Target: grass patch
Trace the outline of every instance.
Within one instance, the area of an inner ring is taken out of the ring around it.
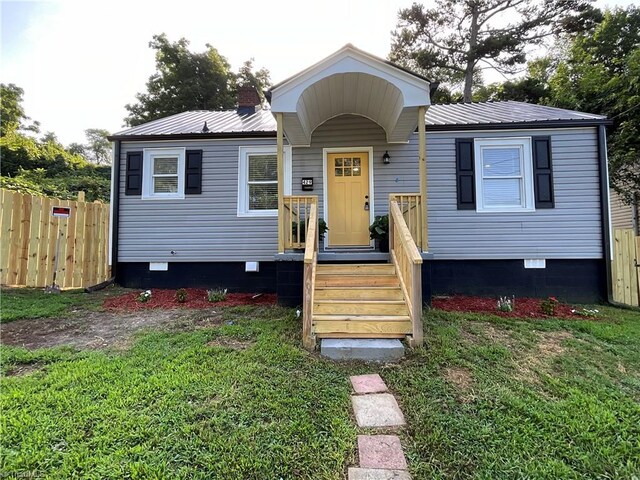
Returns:
[[[288,308],[243,306],[219,310],[215,320],[181,332],[176,327],[137,334],[128,351],[2,348],[2,371],[5,376],[0,387],[0,471],[8,476],[34,472],[46,478],[112,478],[343,479],[347,467],[355,462],[356,429],[351,412],[349,375],[379,372],[400,403],[409,425],[400,433],[413,479],[640,478],[640,311],[600,307],[602,319],[527,320],[486,315],[429,311],[424,318],[427,347],[411,352],[401,364],[385,366],[331,363],[301,349],[300,322]]]
[[[354,456],[356,429],[350,417],[349,383],[339,367],[299,349],[299,324],[289,309],[269,308],[268,320],[261,319],[265,309],[232,308],[219,327],[188,332],[156,332],[141,334],[128,352],[91,351],[3,349],[6,369],[33,362],[41,368],[31,374],[6,377],[2,383],[0,436],[2,472],[11,475],[32,471],[48,478],[104,478],[265,479],[269,478],[338,479]]]
[[[640,312],[604,307],[604,320],[525,320],[432,311],[427,316],[425,337],[430,346],[411,355],[402,368],[386,368],[382,374],[401,402],[409,425],[403,440],[413,478],[638,478],[640,472]]]
[[[67,317],[72,317],[87,311],[100,311],[105,298],[121,295],[129,290],[116,286],[110,286],[97,292],[87,293],[80,289],[63,291],[59,294],[44,293],[44,289],[38,288],[3,288],[0,292],[0,323],[5,323],[21,319]]]

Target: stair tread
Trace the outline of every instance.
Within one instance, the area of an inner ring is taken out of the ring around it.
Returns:
[[[394,305],[401,304],[405,304],[405,300],[371,300],[349,299],[319,299],[314,301],[314,303],[335,304],[339,304],[343,303],[348,304],[364,304],[368,305],[383,304],[390,304]]]
[[[331,286],[326,286],[318,285],[314,288],[325,290],[343,290],[346,288],[349,290],[400,290],[400,286],[358,286],[341,287]]]
[[[384,322],[393,321],[400,321],[398,322],[410,321],[409,315],[373,315],[367,314],[363,315],[353,314],[314,314],[312,318],[315,321],[386,321]]]

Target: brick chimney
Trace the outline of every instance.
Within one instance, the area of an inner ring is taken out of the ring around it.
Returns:
[[[238,105],[237,112],[241,115],[254,114],[261,106],[261,99],[257,90],[252,86],[240,86],[238,89]]]

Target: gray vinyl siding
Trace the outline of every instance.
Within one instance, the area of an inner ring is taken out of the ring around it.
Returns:
[[[600,204],[597,134],[596,128],[587,127],[578,129],[532,130],[477,132],[454,132],[432,133],[427,135],[429,247],[437,259],[517,259],[534,258],[557,259],[602,258],[602,238]],[[467,210],[457,210],[456,195],[455,138],[469,137],[475,138],[526,137],[538,135],[551,135],[551,142],[554,182],[555,208],[538,210],[530,213],[479,213]]]
[[[427,135],[428,203],[429,247],[435,259],[509,259],[542,258],[555,259],[602,258],[602,248],[596,128],[585,127],[569,129],[474,132],[434,132]],[[142,142],[122,142],[120,189],[119,262],[270,261],[277,250],[277,217],[237,217],[238,163],[238,146],[275,145],[275,139],[230,139],[224,140]],[[520,136],[551,135],[556,208],[526,213],[482,213],[456,210],[455,139],[464,137],[481,138]],[[380,126],[362,117],[346,115],[333,118],[315,130],[310,147],[292,148],[292,194],[311,194],[319,196],[320,216],[324,216],[323,199],[323,147],[373,147],[370,163],[374,176],[374,211],[376,215],[387,213],[389,193],[419,192],[419,183],[417,134],[406,144],[387,144],[384,132]],[[202,195],[188,195],[182,200],[141,200],[139,196],[124,196],[126,153],[154,147],[181,147],[204,150]],[[301,192],[301,177],[314,177],[314,192]],[[382,164],[382,156],[387,149],[392,160],[389,165]]]
[[[617,193],[612,189],[610,190],[611,210],[611,221],[613,229],[635,229],[634,220],[634,209],[632,205],[625,204]]]
[[[231,139],[225,140],[142,142],[122,142],[120,189],[119,237],[118,262],[272,261],[277,248],[277,217],[237,217],[239,146],[275,145],[275,139]],[[203,150],[202,195],[186,195],[184,199],[168,200],[143,200],[138,196],[124,195],[127,152],[160,147],[180,147]],[[177,255],[170,255],[172,250],[176,251]]]

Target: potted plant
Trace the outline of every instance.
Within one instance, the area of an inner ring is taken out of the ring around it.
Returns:
[[[299,226],[301,230],[300,233],[300,242],[304,242],[306,235],[305,220],[301,220],[300,222],[292,222],[292,232],[293,238],[296,238],[298,227]],[[323,218],[319,218],[317,228],[319,241],[322,242],[328,229],[326,222]]]
[[[377,245],[380,252],[389,252],[389,222],[388,215],[384,215],[380,216],[376,216],[373,223],[369,226],[370,234],[370,238],[376,240]]]

